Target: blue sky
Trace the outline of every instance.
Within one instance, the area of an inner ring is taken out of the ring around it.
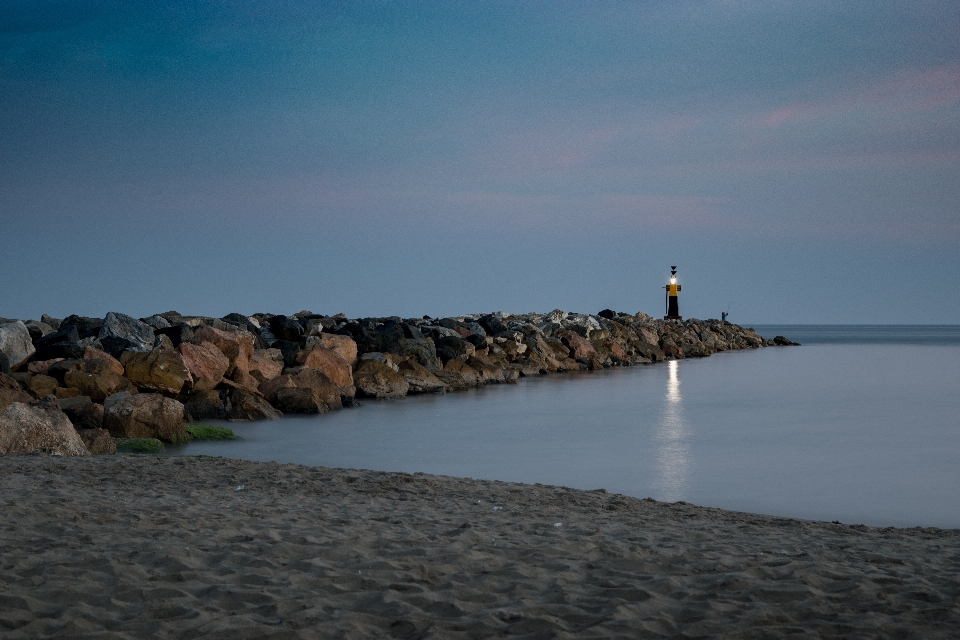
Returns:
[[[960,323],[960,2],[727,2],[125,2],[2,2],[0,10],[0,316],[132,313],[322,312],[355,315],[440,315],[481,311],[616,310],[661,314],[663,286],[671,263],[680,267],[683,315],[714,318],[727,308],[736,322]]]

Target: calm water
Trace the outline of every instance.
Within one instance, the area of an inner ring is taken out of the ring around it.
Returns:
[[[787,335],[805,346],[751,350],[646,366],[521,379],[519,383],[439,396],[416,396],[394,401],[366,401],[360,408],[311,417],[289,417],[279,421],[229,424],[244,440],[224,443],[197,443],[169,450],[175,454],[206,454],[317,465],[442,474],[586,488],[760,513],[875,525],[960,527],[960,327],[756,326],[762,336]]]

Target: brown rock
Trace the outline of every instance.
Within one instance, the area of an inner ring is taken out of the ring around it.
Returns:
[[[237,367],[249,373],[249,360],[254,351],[254,338],[252,334],[246,331],[227,332],[208,326],[203,326],[194,332],[195,339],[212,343],[228,358],[229,363],[226,375],[231,375]]]
[[[229,391],[228,397],[229,401],[228,418],[236,420],[252,420],[275,419],[281,417],[282,413],[272,407],[259,393],[243,388],[234,388]]]
[[[320,345],[315,345],[309,350],[300,351],[297,355],[296,360],[300,365],[321,371],[335,384],[342,390],[346,390],[354,385],[353,375],[349,362],[332,350]]]
[[[485,358],[475,355],[468,359],[467,364],[477,371],[483,384],[496,383],[502,383],[506,381],[503,370]]]
[[[79,429],[77,432],[84,444],[92,455],[113,455],[116,451],[116,444],[108,431],[100,427],[95,429]]]
[[[358,354],[358,350],[356,342],[348,336],[328,333],[322,333],[317,336],[309,339],[307,345],[310,346],[313,340],[318,340],[321,345],[333,351],[342,358],[352,367],[356,365]]]
[[[56,358],[48,360],[38,361],[31,362],[27,364],[27,371],[35,375],[46,375],[50,366],[64,359],[62,358]]]
[[[114,372],[109,364],[101,359],[81,361],[91,366],[78,370],[69,370],[64,375],[64,386],[77,388],[82,395],[89,396],[94,402],[102,402],[111,395],[125,391],[136,394],[136,388],[130,381]],[[63,362],[51,367],[51,371]]]
[[[7,374],[0,372],[0,411],[15,402],[24,403],[29,403],[34,400],[20,385],[13,377]]]
[[[446,370],[440,370],[433,372],[437,378],[449,386],[451,390],[464,390],[470,387],[462,376],[458,373]]]
[[[55,398],[50,396],[30,404],[14,402],[0,412],[0,454],[33,453],[44,453],[66,456],[90,456],[89,452],[68,418],[60,409]]]
[[[288,388],[294,388],[298,385],[294,383],[292,375],[284,374],[265,381],[260,384],[258,388],[261,393],[271,404],[276,404],[277,394],[281,389]]]
[[[85,396],[77,396],[77,397],[58,399],[58,403],[61,409],[67,416],[77,430],[85,429],[88,430],[102,428],[104,416],[104,406],[101,404],[93,403],[89,397]]]
[[[409,385],[408,393],[443,393],[451,389],[450,385],[439,378],[432,372],[418,362],[412,359],[408,359],[399,364],[400,373],[405,377]]]
[[[249,360],[249,373],[261,383],[266,380],[270,380],[280,375],[284,367],[283,356],[282,352],[278,349],[262,349],[255,350]]]
[[[71,387],[58,387],[55,391],[55,395],[58,399],[62,399],[76,397],[83,395],[78,388]]]
[[[232,382],[241,387],[249,388],[256,391],[259,385],[259,381],[248,372],[238,367],[233,372],[230,378]]]
[[[84,350],[83,359],[96,359],[105,361],[113,371],[119,375],[124,375],[125,372],[123,364],[118,360],[109,354],[101,350],[91,346],[89,346]]]
[[[573,332],[569,332],[563,336],[562,340],[565,346],[569,347],[570,353],[570,357],[576,360],[583,358],[590,358],[596,355],[595,349],[592,343],[587,339]]]
[[[318,414],[327,412],[329,408],[319,397],[313,389],[307,388],[292,387],[280,389],[276,395],[276,399],[277,408],[286,413]]]
[[[342,390],[329,379],[322,370],[304,367],[298,370],[292,370],[292,382],[299,388],[308,388],[315,392],[320,400],[331,409],[339,409],[342,405],[341,398]]]
[[[200,391],[211,390],[222,381],[230,365],[229,359],[212,342],[202,342],[198,344],[183,342],[175,350],[180,354],[187,369],[190,373],[193,380],[193,389]]]
[[[405,396],[409,389],[409,384],[405,377],[387,365],[375,360],[365,360],[360,363],[355,373],[354,379],[358,392],[362,395],[379,398],[397,398]]]
[[[461,361],[451,359],[444,366],[444,371],[451,372],[460,376],[467,387],[474,387],[482,385],[482,378],[476,369]]]
[[[165,350],[155,350],[147,352],[124,351],[121,356],[121,363],[125,370],[125,377],[136,385],[138,389],[158,392],[172,397],[178,395],[185,386],[192,387],[193,379],[181,355],[175,351]]]
[[[27,391],[35,398],[39,399],[51,394],[54,394],[59,385],[57,380],[49,375],[31,375],[26,385]]]
[[[134,395],[128,395],[107,403],[105,409],[104,426],[113,437],[126,438],[155,438],[168,442],[176,443],[189,441],[189,437],[184,427],[184,405],[177,401],[156,393],[145,393]]]

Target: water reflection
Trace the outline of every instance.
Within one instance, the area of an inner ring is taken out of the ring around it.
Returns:
[[[658,449],[659,484],[659,498],[668,501],[675,501],[683,499],[689,482],[688,441],[687,443],[688,429],[684,419],[678,372],[680,362],[672,359],[668,364],[668,378],[665,399],[656,433]]]

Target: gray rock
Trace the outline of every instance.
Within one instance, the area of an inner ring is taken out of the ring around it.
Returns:
[[[0,454],[41,453],[64,456],[89,456],[90,453],[68,418],[60,409],[55,397],[51,395],[30,404],[16,402],[0,411]]]
[[[171,324],[165,317],[158,315],[154,315],[147,318],[142,318],[141,321],[149,325],[155,329],[167,328],[171,326]]]
[[[111,312],[106,315],[98,337],[103,346],[105,351],[116,357],[124,350],[129,350],[141,352],[150,351],[153,347],[155,336],[153,327],[130,316],[119,313]]]
[[[52,317],[46,314],[42,314],[41,321],[50,326],[56,331],[60,329],[61,320]]]
[[[22,321],[0,325],[0,351],[6,356],[10,370],[15,370],[27,362],[36,351],[26,325]]]

